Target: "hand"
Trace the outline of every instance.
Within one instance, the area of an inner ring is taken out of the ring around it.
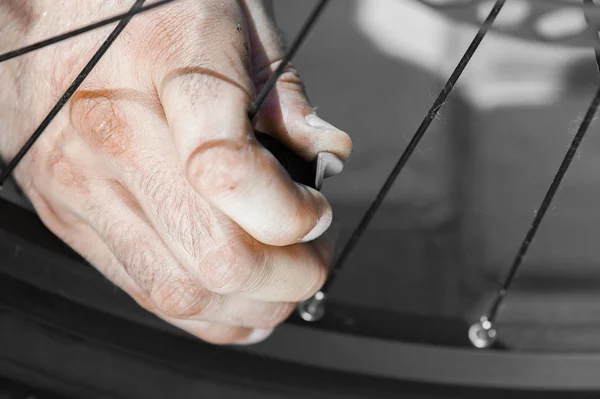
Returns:
[[[324,283],[332,252],[322,240],[313,241],[328,229],[332,216],[330,205],[320,193],[292,181],[273,156],[256,142],[246,113],[257,91],[275,69],[282,54],[281,42],[270,16],[271,4],[257,0],[234,1],[183,0],[133,19],[129,26],[16,170],[15,175],[45,224],[150,312],[204,340],[215,343],[253,343],[263,339],[292,312],[295,302],[308,298]],[[11,159],[112,29],[114,25],[0,65],[0,112],[5,132],[0,138],[0,150],[4,159]],[[346,159],[352,150],[349,136],[318,118],[307,101],[298,75],[290,67],[261,111],[257,128],[268,132],[309,160],[324,150]],[[108,0],[9,0],[0,4],[1,48],[8,50],[129,9],[134,1]]]

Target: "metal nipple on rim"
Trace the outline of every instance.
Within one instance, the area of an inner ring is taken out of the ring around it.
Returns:
[[[324,316],[325,310],[325,305],[326,295],[321,290],[312,297],[305,301],[299,303],[297,307],[297,311],[302,319],[308,322],[315,322],[320,320]]]
[[[486,316],[482,316],[480,320],[472,325],[469,329],[468,335],[471,342],[473,346],[477,348],[482,349],[490,348],[496,341],[497,337],[497,333],[493,325]]]

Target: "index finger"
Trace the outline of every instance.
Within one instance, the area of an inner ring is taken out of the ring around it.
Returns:
[[[200,72],[191,72],[185,75],[170,79],[162,86],[161,98],[179,156],[185,167],[189,182],[201,196],[233,220],[252,236],[265,244],[283,246],[303,240],[308,241],[320,236],[330,225],[332,217],[331,207],[322,194],[308,187],[294,183],[278,161],[255,139],[252,128],[246,114],[249,101],[247,93],[238,87],[213,75],[207,75]]]

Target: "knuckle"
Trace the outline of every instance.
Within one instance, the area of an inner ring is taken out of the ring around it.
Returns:
[[[278,81],[278,85],[288,88],[304,93],[305,88],[302,80],[298,71],[292,67],[288,67],[280,77]]]
[[[68,157],[59,149],[55,149],[46,155],[46,166],[45,170],[50,174],[52,183],[55,190],[59,187],[67,187],[70,189],[74,189],[78,192],[87,193],[87,180],[85,174],[81,173],[82,168],[78,168],[74,163],[73,160]]]
[[[192,161],[188,168],[189,179],[197,183],[202,192],[210,196],[225,197],[236,194],[239,190],[240,185],[251,177],[252,170],[247,166],[257,164],[258,161],[250,146],[238,146],[227,143],[216,143],[207,148],[205,147],[200,149],[197,154],[191,157]]]
[[[251,286],[251,282],[254,266],[248,256],[242,255],[237,247],[242,245],[238,243],[233,246],[228,244],[222,246],[210,252],[200,267],[203,278],[203,282],[206,288],[215,293],[226,295],[247,291]]]
[[[86,174],[84,165],[79,158],[82,149],[78,140],[74,138],[73,132],[67,128],[50,135],[41,138],[31,150],[30,157],[27,157],[27,169],[36,171],[28,174],[28,183],[41,191],[53,193],[53,197],[60,199],[59,195],[54,194],[69,192],[69,194],[89,194],[89,179]],[[73,201],[72,195],[69,201]]]
[[[299,73],[293,66],[291,63],[288,63],[283,72],[278,79],[278,86],[292,89],[298,91],[304,92],[304,85]],[[261,88],[269,79],[273,73],[279,66],[282,61],[280,57],[268,63],[267,65],[260,67],[254,75],[254,83],[257,88]]]
[[[171,277],[162,282],[155,285],[152,289],[149,296],[160,312],[169,317],[180,319],[187,319],[204,315],[211,304],[211,296],[207,294],[206,290],[199,286],[197,283],[186,277],[176,278]]]
[[[70,117],[73,125],[91,148],[112,156],[118,156],[127,152],[132,144],[132,137],[125,112],[121,103],[116,99],[116,95],[109,90],[102,91],[78,91],[71,102]]]

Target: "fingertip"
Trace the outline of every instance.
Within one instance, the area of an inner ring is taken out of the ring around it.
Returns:
[[[318,238],[324,234],[328,229],[332,222],[333,216],[330,206],[321,216],[317,221],[317,222],[309,233],[305,235],[302,239],[299,240],[300,243],[304,243],[312,241]]]
[[[289,213],[295,216],[295,220],[290,223],[286,237],[281,237],[281,242],[276,245],[290,245],[298,243],[304,243],[312,241],[323,235],[332,223],[333,215],[332,207],[325,196],[319,191],[310,187],[295,182],[295,185],[301,194],[296,197],[297,199],[296,211]]]
[[[286,194],[284,200],[283,191],[279,193],[279,203],[272,202],[269,211],[260,212],[265,215],[258,229],[248,231],[254,238],[267,245],[279,247],[283,247],[299,243],[309,242],[321,236],[329,227],[332,221],[333,215],[331,206],[323,194],[313,188],[289,181],[291,186],[286,185]],[[290,178],[286,177],[286,181]]]
[[[317,115],[317,114],[313,112],[305,116],[306,125],[310,128],[317,142],[316,145],[318,152],[328,152],[333,154],[340,158],[343,161],[348,160],[352,152],[352,141],[349,135],[342,130],[334,126]]]

